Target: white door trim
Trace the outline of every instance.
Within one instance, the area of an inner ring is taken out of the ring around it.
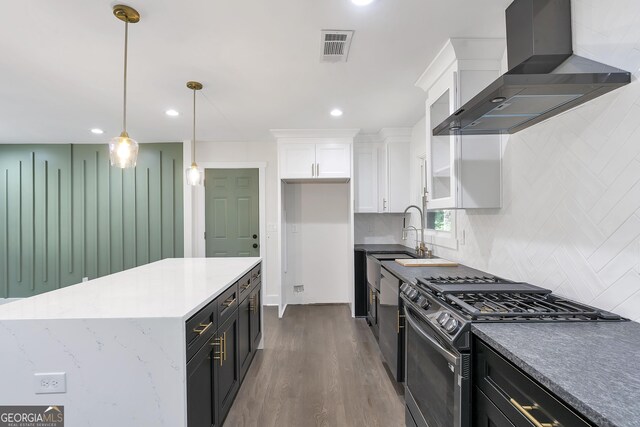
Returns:
[[[204,170],[209,169],[258,169],[259,173],[259,218],[260,254],[264,271],[266,272],[267,264],[266,214],[266,162],[199,162],[198,166]],[[206,243],[204,238],[205,226],[205,190],[203,185],[195,187],[192,187],[193,191],[192,195],[193,199],[194,213],[193,235],[194,257],[206,257]],[[262,293],[264,301],[266,293],[267,274],[262,274]]]

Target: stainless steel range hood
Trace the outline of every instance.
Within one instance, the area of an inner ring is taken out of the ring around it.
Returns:
[[[572,49],[571,12],[570,0],[515,0],[506,10],[508,71],[432,130],[434,135],[461,135],[512,134],[627,84],[632,80],[629,72],[574,55]]]

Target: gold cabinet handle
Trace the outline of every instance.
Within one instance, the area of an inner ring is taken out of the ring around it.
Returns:
[[[236,297],[231,298],[233,299],[229,299],[223,302],[223,305],[228,308],[229,307],[233,305],[236,301]]]
[[[251,286],[251,283],[249,282],[243,285],[241,285],[241,288],[243,291],[247,289]]]
[[[202,334],[210,328],[213,324],[213,322],[209,322],[211,323],[205,324],[200,323],[199,326],[201,329],[195,328],[194,327],[193,332],[197,333],[200,335]]]
[[[223,347],[224,361],[228,360],[227,359],[227,345],[226,332],[224,332],[223,335]]]
[[[539,404],[527,405],[523,406],[518,403],[514,398],[511,398],[510,401],[516,408],[519,412],[523,414],[535,427],[556,427],[561,425],[558,421],[554,421],[551,423],[542,423],[537,420],[529,411],[535,410],[539,410],[540,408]]]
[[[405,327],[403,326],[405,325],[401,325],[401,323],[400,319],[405,317],[405,315],[401,315],[399,310],[398,309],[397,316],[397,333],[400,333],[400,329]]]
[[[256,313],[258,312],[257,303],[257,295],[253,295],[250,299],[250,311],[255,314]]]
[[[219,349],[214,357],[214,360],[218,360],[221,367],[222,365],[223,367],[224,348],[223,350],[224,337],[220,337],[216,339],[210,344],[213,346],[219,346]]]

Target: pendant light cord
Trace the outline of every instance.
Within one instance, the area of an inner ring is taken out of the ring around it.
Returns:
[[[193,136],[192,141],[193,145],[192,154],[192,163],[196,163],[196,108],[196,89],[193,89]]]
[[[123,105],[123,131],[126,132],[127,100],[127,68],[128,46],[128,23],[129,25],[128,18],[125,22],[125,35],[124,58],[124,82]]]

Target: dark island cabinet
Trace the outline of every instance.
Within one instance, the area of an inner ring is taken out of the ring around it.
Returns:
[[[254,356],[261,340],[262,336],[262,320],[261,309],[262,305],[261,290],[261,286],[257,285],[252,291],[249,297],[250,301],[250,331],[252,343],[252,352],[251,359]]]
[[[259,264],[239,281],[231,285],[216,298],[186,322],[187,348],[187,418],[189,427],[217,427],[222,426],[248,369],[257,351],[261,336],[261,265]]]
[[[478,338],[474,338],[474,351],[473,380],[475,385],[474,392],[473,414],[474,420],[473,426],[484,427],[513,427],[550,426],[583,427],[594,426],[572,408],[526,374]]]
[[[261,283],[257,282],[252,288],[240,305],[239,310],[239,326],[240,330],[239,341],[239,354],[241,379],[244,379],[250,365],[257,351],[262,335],[261,320]]]
[[[251,298],[245,298],[241,303],[238,310],[239,322],[238,322],[240,330],[239,337],[239,350],[238,348],[241,371],[241,378],[244,378],[252,359],[251,314]]]
[[[215,338],[203,345],[187,365],[187,392],[188,398],[187,403],[188,427],[213,427],[217,426],[216,419],[214,368],[212,361],[216,355],[217,351],[214,346]]]
[[[216,392],[218,404],[219,420],[224,420],[230,409],[240,384],[240,372],[238,346],[239,340],[238,316],[236,311],[236,315],[229,318],[225,324],[218,331],[217,338],[221,350],[215,364],[214,376],[216,379],[217,388]]]

